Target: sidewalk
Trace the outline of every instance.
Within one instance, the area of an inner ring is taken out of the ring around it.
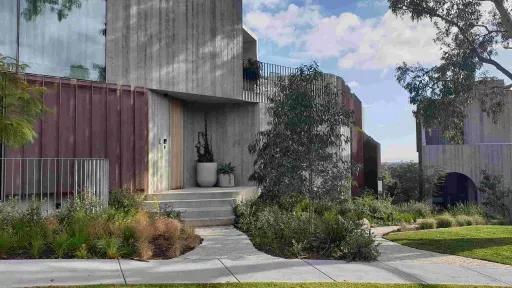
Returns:
[[[205,239],[204,243],[195,250],[176,259],[146,262],[127,260],[16,260],[0,261],[0,276],[2,287],[18,287],[60,285],[164,283],[268,282],[274,281],[285,282],[329,282],[336,281],[359,282],[392,283],[470,284],[479,285],[512,285],[512,267],[488,262],[418,250],[402,246],[378,237],[382,256],[378,262],[368,263],[349,263],[342,261],[320,260],[288,260],[269,256],[256,250],[244,234],[231,227],[197,229],[198,233]],[[380,228],[376,235],[385,233]]]

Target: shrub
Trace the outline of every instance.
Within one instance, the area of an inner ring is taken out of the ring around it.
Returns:
[[[98,241],[97,242],[97,247],[99,251],[100,255],[104,255],[107,259],[116,259],[120,257],[121,255],[121,240],[116,238],[105,238]],[[80,249],[84,246],[81,245],[79,249]]]
[[[315,203],[299,200],[293,205],[278,203],[270,203],[259,200],[254,200],[236,206],[237,222],[237,227],[249,235],[255,247],[270,254],[287,258],[294,258],[313,257],[331,259],[357,260],[366,261],[375,260],[378,255],[378,251],[373,237],[368,230],[363,229],[360,222],[350,217],[344,217],[339,212],[346,208],[340,208],[336,205],[323,202]]]
[[[414,219],[415,220],[423,218],[427,218],[432,216],[432,209],[433,211],[432,205],[424,202],[409,201],[411,202],[402,203],[395,206],[397,210],[403,213],[407,213],[411,215],[413,215]]]
[[[457,204],[448,208],[448,213],[453,216],[461,216],[459,215],[468,216],[483,216],[485,215],[485,211],[477,204],[471,203],[457,203]]]
[[[455,226],[455,220],[449,215],[442,215],[435,217],[436,225],[437,228],[449,228]]]
[[[485,225],[487,224],[487,220],[485,218],[481,216],[476,216],[476,215],[471,217],[472,219],[473,226],[474,225]]]
[[[420,219],[418,222],[418,227],[420,230],[435,229],[436,227],[436,220],[434,219],[428,218],[430,219]]]
[[[463,215],[459,215],[455,217],[455,222],[457,226],[461,227],[466,226],[470,226],[474,225],[473,222],[473,218],[470,216]]]
[[[110,192],[109,197],[109,208],[127,213],[135,214],[141,208],[144,195],[140,194],[134,193],[126,189],[113,190],[115,191]]]
[[[66,204],[61,211],[52,216],[44,216],[38,204],[30,205],[25,209],[17,208],[13,205],[0,204],[0,257],[31,258],[49,257],[54,258],[114,258],[139,256],[144,259],[148,259],[154,256],[165,259],[175,257],[198,246],[201,242],[201,238],[194,233],[193,229],[184,227],[179,221],[161,216],[155,217],[145,212],[141,212],[131,194],[118,194],[115,207],[106,208],[90,197],[86,195]],[[122,199],[126,197],[131,199]]]

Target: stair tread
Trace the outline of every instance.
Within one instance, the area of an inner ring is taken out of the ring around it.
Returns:
[[[200,211],[198,212],[209,211],[233,211],[233,207],[229,206],[224,206],[226,207],[211,207],[193,208],[177,208],[174,210],[179,211],[188,211],[193,212]]]
[[[222,201],[222,200],[226,201],[230,201],[237,200],[236,198],[212,198],[214,199],[208,198],[210,199],[195,199],[177,200],[145,200],[144,202],[152,203],[159,202],[167,203],[168,202],[192,202],[209,201]]]

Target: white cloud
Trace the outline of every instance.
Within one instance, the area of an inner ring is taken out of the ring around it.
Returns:
[[[381,17],[364,19],[355,14],[348,12],[335,16],[324,16],[321,12],[321,8],[310,1],[305,1],[303,5],[290,4],[285,8],[272,11],[265,9],[250,10],[245,16],[246,25],[256,32],[261,40],[271,41],[280,47],[290,47],[295,55],[321,60],[326,59],[335,59],[339,67],[347,69],[355,68],[360,69],[385,70],[392,68],[404,61],[410,63],[434,64],[439,61],[440,50],[433,40],[435,36],[435,30],[432,24],[426,21],[414,22],[407,18],[401,18],[394,15],[389,11]]]
[[[271,8],[271,9],[283,6],[283,5],[286,6],[288,1],[282,0],[247,0],[243,2],[246,8],[250,10],[255,10],[265,8]]]
[[[360,83],[356,81],[350,81],[352,82],[348,82],[347,85],[351,88],[353,89],[359,87],[360,85]]]

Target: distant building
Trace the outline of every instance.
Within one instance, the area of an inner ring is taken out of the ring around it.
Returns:
[[[505,90],[503,100],[504,108],[496,123],[482,109],[479,101],[475,101],[467,110],[467,116],[464,123],[464,145],[452,145],[444,138],[441,129],[433,129],[427,130],[422,127],[418,127],[418,148],[420,163],[425,177],[432,174],[436,168],[447,174],[444,184],[438,187],[432,198],[433,202],[440,205],[447,206],[460,202],[470,202],[477,203],[482,200],[482,196],[477,189],[482,178],[483,169],[493,175],[503,176],[505,185],[512,186],[512,90]],[[494,89],[504,89],[504,81],[493,81],[485,85]],[[479,88],[476,93],[488,92]]]

